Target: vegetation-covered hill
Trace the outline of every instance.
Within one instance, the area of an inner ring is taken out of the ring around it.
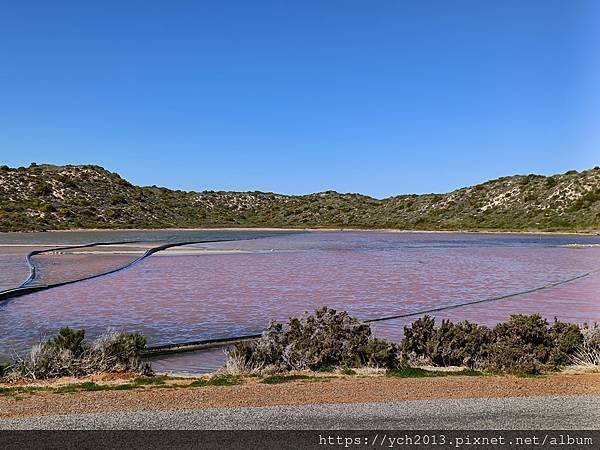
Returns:
[[[157,187],[139,187],[98,166],[59,166],[33,164],[27,168],[0,167],[0,231],[88,228],[136,228],[246,226],[285,227],[341,227],[437,230],[474,229],[507,230],[600,230],[600,167],[580,172],[573,171],[548,177],[535,175],[505,177],[445,194],[401,195],[381,200],[358,194],[342,194],[332,191],[300,196],[292,196],[259,192],[186,192]]]

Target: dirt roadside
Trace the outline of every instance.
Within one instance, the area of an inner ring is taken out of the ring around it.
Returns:
[[[241,385],[227,386],[182,387],[182,383],[189,384],[190,380],[169,380],[164,386],[147,386],[132,390],[113,390],[69,393],[41,392],[0,396],[0,418],[8,418],[76,413],[121,411],[166,410],[189,408],[215,408],[336,403],[357,403],[408,400],[475,398],[486,398],[561,395],[598,395],[600,404],[600,373],[557,373],[538,377],[526,378],[511,376],[460,376],[433,378],[397,378],[380,375],[370,376],[349,376],[325,374],[298,381],[290,381],[280,384],[264,384],[260,378],[245,377]]]

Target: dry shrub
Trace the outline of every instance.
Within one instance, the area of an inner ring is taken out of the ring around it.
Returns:
[[[347,367],[374,366],[393,367],[397,361],[395,345],[372,337],[371,327],[346,313],[325,307],[318,310],[312,315],[306,314],[299,318],[290,318],[287,324],[271,323],[260,339],[235,345],[226,350],[227,355],[226,370],[238,370],[240,374],[261,371],[319,370],[331,367]]]
[[[28,358],[21,360],[5,370],[5,377],[12,379],[24,378],[35,379],[55,378],[65,376],[82,376],[105,372],[136,372],[146,374],[151,373],[150,366],[141,363],[141,353],[146,344],[145,338],[139,334],[110,331],[100,336],[90,344],[84,343],[85,331],[81,330],[76,331],[67,327],[60,330],[57,336],[46,341],[33,346]]]
[[[587,347],[596,349],[600,350],[600,327],[597,323],[592,326],[586,324],[581,328],[581,332],[583,337],[583,344]]]
[[[593,326],[585,326],[580,329],[583,337],[583,342],[577,350],[574,355],[571,356],[570,361],[572,365],[586,369],[596,371],[600,370],[600,327],[596,324]]]

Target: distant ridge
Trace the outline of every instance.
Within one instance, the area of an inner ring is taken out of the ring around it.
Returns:
[[[367,228],[424,230],[512,230],[535,231],[600,231],[600,167],[580,172],[572,171],[553,176],[525,175],[508,176],[444,194],[400,195],[381,200],[358,194],[342,194],[332,191],[300,196],[292,196],[259,192],[187,192],[157,187],[138,187],[99,166],[61,166],[33,164],[26,168],[0,167],[0,231],[24,231],[83,228],[259,227],[284,227]]]

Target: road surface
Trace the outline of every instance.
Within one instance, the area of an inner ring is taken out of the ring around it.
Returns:
[[[229,408],[185,409],[162,411],[115,412],[34,417],[15,419],[0,419],[0,429],[328,429],[498,429],[600,429],[600,396],[557,396],[398,401],[357,404],[338,404]]]

